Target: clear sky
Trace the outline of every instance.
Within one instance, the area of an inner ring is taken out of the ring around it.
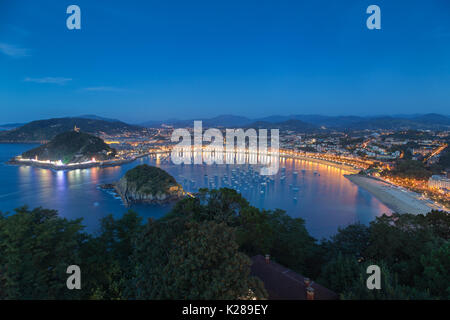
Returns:
[[[173,118],[199,118],[225,114],[259,117],[275,114],[298,114],[363,115],[437,112],[450,115],[450,1],[446,0],[327,0],[258,1],[236,0],[157,0],[140,1],[134,0],[57,0],[0,0],[0,123],[19,122],[55,117],[94,114],[135,122]],[[68,30],[66,26],[66,9],[71,3],[81,7],[81,30]],[[368,30],[366,26],[366,9],[371,3],[381,7],[381,30]]]

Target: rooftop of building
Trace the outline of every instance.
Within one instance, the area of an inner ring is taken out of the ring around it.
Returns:
[[[258,277],[262,280],[271,300],[307,300],[307,287],[305,283],[305,277],[271,260],[267,261],[265,257],[261,255],[257,255],[252,258],[251,275]],[[334,300],[338,299],[338,295],[332,291],[316,283],[311,281],[310,287],[314,288],[314,300]]]

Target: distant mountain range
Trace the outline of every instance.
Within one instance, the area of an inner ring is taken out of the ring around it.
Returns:
[[[17,128],[7,131],[0,132],[0,142],[38,142],[51,140],[52,138],[61,133],[73,130],[76,125],[83,132],[98,135],[106,134],[111,135],[125,132],[136,133],[141,132],[144,128],[139,126],[127,124],[123,122],[114,120],[100,120],[88,118],[72,117],[74,118],[56,118],[45,120],[41,120],[33,121]]]
[[[288,130],[288,131],[309,132],[315,132],[324,131],[320,127],[300,120],[291,119],[286,121],[276,122],[260,121],[252,122],[244,127],[248,128],[263,129],[278,129],[283,131]]]
[[[10,123],[6,124],[0,125],[0,131],[11,130],[22,126],[26,124],[24,123]]]
[[[75,118],[80,118],[96,120],[100,120],[110,122],[121,122],[120,120],[116,119],[108,118],[95,115],[91,114],[87,114],[87,115],[76,116]]]
[[[170,119],[163,121],[148,121],[140,124],[141,126],[148,127],[156,127],[160,126],[164,124],[176,127],[193,127],[193,120],[201,120],[204,127],[230,127],[245,126],[254,121],[246,117],[241,116],[229,115],[221,115],[216,117],[210,118],[195,119],[189,120]]]
[[[268,128],[277,127],[281,129],[304,130],[308,131],[329,129],[344,130],[385,129],[438,129],[443,130],[450,129],[450,117],[445,115],[435,114],[425,114],[423,115],[406,115],[384,116],[372,116],[368,117],[354,116],[335,116],[313,115],[291,115],[287,116],[279,115],[275,115],[262,118],[252,119],[240,116],[228,115],[222,115],[214,118],[196,119],[194,120],[202,120],[204,127],[264,127]],[[152,121],[141,123],[142,126],[151,127],[157,127],[164,124],[176,127],[192,127],[194,119],[190,120],[183,120],[172,119],[164,121]]]
[[[450,116],[434,114],[416,115],[374,116],[369,117],[353,116],[294,115],[285,116],[281,115],[275,115],[263,118],[253,119],[241,116],[229,115],[223,115],[211,118],[197,119],[203,121],[203,127],[252,128],[276,128],[301,132],[324,132],[331,130],[349,131],[371,129],[399,130],[408,129],[450,130]],[[193,127],[193,120],[184,120],[172,119],[164,121],[150,121],[136,125],[128,124],[118,120],[94,115],[84,115],[76,117],[58,118],[34,121],[26,124],[14,124],[0,125],[0,142],[35,142],[52,139],[56,135],[73,129],[75,125],[84,132],[99,135],[105,134],[112,135],[125,132],[136,133],[151,127],[156,128],[166,124],[175,127]]]

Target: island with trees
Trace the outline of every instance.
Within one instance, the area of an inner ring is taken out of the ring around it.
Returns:
[[[58,170],[64,170],[88,168],[96,166],[105,166],[118,165],[129,162],[135,159],[122,159],[118,157],[116,149],[112,148],[100,138],[90,134],[81,132],[76,127],[75,130],[61,133],[57,135],[49,142],[27,151],[20,155],[12,159],[7,163],[12,164],[27,165]]]
[[[182,199],[186,194],[183,189],[172,176],[162,169],[144,164],[136,167],[126,172],[126,174],[116,183],[104,185],[100,186],[104,189],[114,189],[121,198],[125,205],[131,205],[135,203],[156,203],[161,204],[176,201]]]

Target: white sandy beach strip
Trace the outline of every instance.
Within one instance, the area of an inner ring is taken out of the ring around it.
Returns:
[[[428,201],[420,199],[418,194],[392,185],[388,183],[372,178],[360,175],[345,175],[348,179],[369,192],[394,212],[401,213],[421,214],[425,214],[434,209]]]

